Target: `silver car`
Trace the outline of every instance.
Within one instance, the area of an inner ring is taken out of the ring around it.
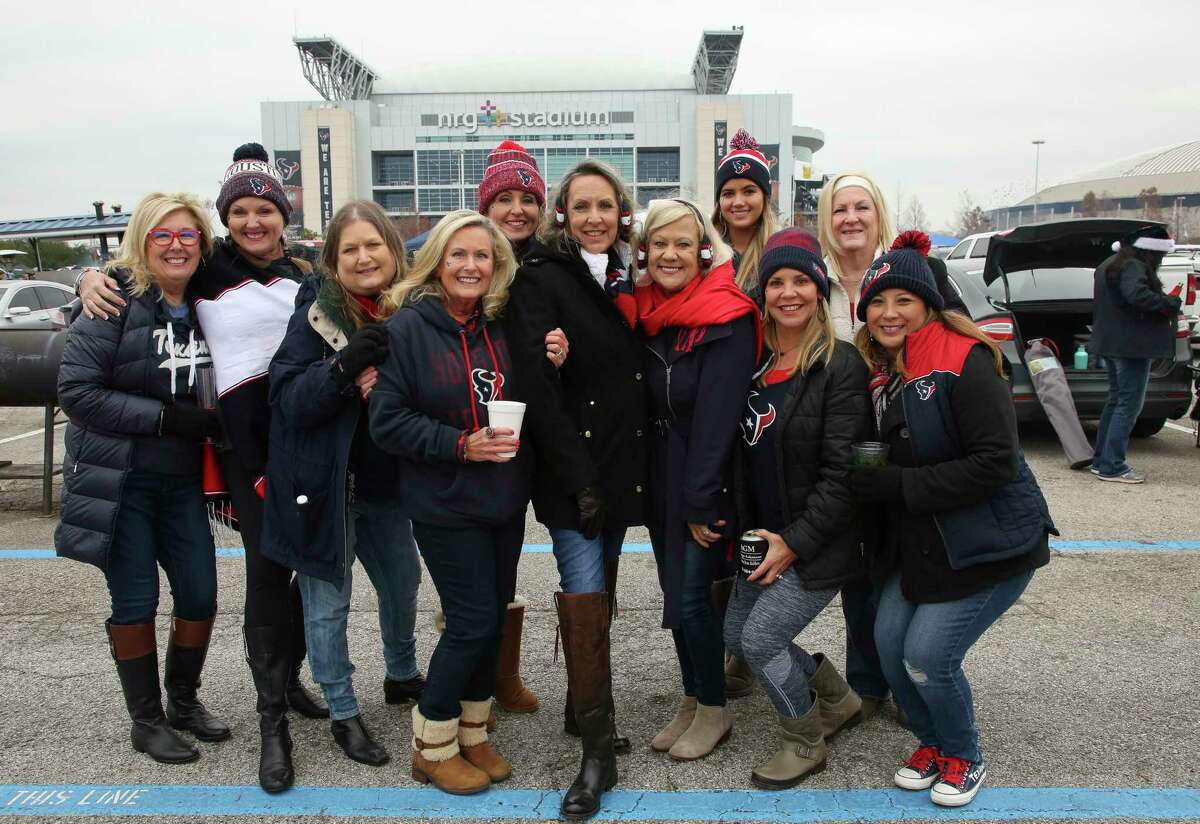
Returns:
[[[988,336],[999,342],[1011,368],[1013,397],[1019,421],[1046,420],[1035,394],[1025,364],[1026,343],[1037,338],[1048,338],[1058,350],[1080,419],[1098,419],[1108,398],[1108,372],[1096,358],[1087,356],[1085,368],[1076,368],[1075,353],[1088,342],[1093,318],[1094,268],[1112,254],[1111,244],[1154,222],[1122,219],[1085,219],[1041,223],[963,240],[963,254],[945,260],[950,277],[974,320]],[[1142,438],[1158,432],[1168,419],[1185,415],[1192,400],[1188,319],[1197,312],[1197,277],[1188,258],[1168,256],[1158,271],[1166,291],[1181,283],[1185,300],[1177,326],[1175,356],[1153,362],[1145,403],[1133,434]]]
[[[32,280],[0,280],[0,329],[42,329],[51,330],[61,328],[69,324],[69,316],[66,308],[76,297],[71,288],[55,282]]]

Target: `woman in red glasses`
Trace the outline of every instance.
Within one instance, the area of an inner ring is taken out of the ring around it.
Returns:
[[[187,285],[214,241],[202,204],[192,194],[147,195],[134,211],[117,258],[107,268],[124,302],[114,320],[81,317],[69,330],[57,382],[60,402],[68,417],[62,515],[54,537],[59,555],[99,566],[105,574],[113,609],[105,625],[130,718],[132,748],[162,763],[187,763],[199,758],[199,750],[175,731],[186,731],[200,741],[216,742],[230,737],[230,727],[211,716],[196,695],[216,609],[215,553],[201,484],[202,442],[221,431],[216,412],[198,405],[197,372],[211,365],[208,347],[184,295]],[[160,564],[169,578],[174,610],[165,661],[166,709],[164,713],[159,683],[155,621],[158,605]]]

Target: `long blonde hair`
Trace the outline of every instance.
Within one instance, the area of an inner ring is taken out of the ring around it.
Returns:
[[[129,292],[136,297],[142,296],[155,282],[146,252],[149,232],[160,225],[161,221],[172,212],[183,209],[190,213],[201,236],[199,246],[201,257],[206,257],[212,252],[213,234],[206,212],[199,199],[191,193],[181,192],[169,194],[154,192],[145,196],[138,204],[132,213],[117,255],[104,268],[105,273],[119,269],[127,269],[132,279]]]
[[[482,310],[485,318],[491,320],[501,313],[508,300],[510,286],[517,270],[516,260],[509,241],[490,219],[474,210],[460,209],[446,214],[431,231],[407,274],[392,287],[388,300],[400,307],[407,301],[414,303],[428,296],[445,303],[445,294],[440,282],[439,272],[446,250],[455,234],[463,229],[475,227],[483,228],[492,240],[493,268],[491,284],[482,300]]]
[[[864,172],[850,171],[836,175],[823,187],[818,203],[818,239],[827,256],[830,273],[840,280],[843,274],[840,268],[839,258],[844,252],[834,234],[832,226],[833,200],[839,188],[858,186],[866,190],[874,205],[878,218],[878,247],[872,257],[877,256],[890,248],[897,235],[896,226],[882,191],[876,181]]]
[[[759,219],[757,229],[746,249],[741,255],[735,280],[737,284],[744,292],[751,293],[757,288],[759,264],[762,252],[769,237],[781,228],[772,203],[769,196],[763,192],[763,209]],[[730,244],[731,240],[729,228],[721,213],[719,191],[717,195],[718,200],[711,217],[711,223],[721,238]]]
[[[827,365],[832,358],[837,338],[831,312],[827,301],[823,295],[818,295],[816,311],[805,328],[797,347],[800,353],[793,367],[788,374],[789,379],[797,373],[807,374],[819,361]],[[763,339],[773,352],[779,353],[778,331],[776,322],[765,307],[763,313]],[[759,378],[759,386],[765,386],[765,370]]]
[[[689,218],[696,224],[698,245],[702,237],[707,236],[712,246],[713,258],[712,267],[718,266],[732,259],[732,250],[715,232],[711,224],[695,204],[681,199],[662,199],[653,202],[646,214],[641,232],[643,243],[648,244],[655,233],[664,227],[684,218]],[[648,259],[639,267],[642,275],[648,275]]]
[[[337,271],[342,231],[352,223],[358,221],[366,222],[376,229],[394,259],[396,270],[391,284],[382,291],[377,302],[381,317],[387,318],[399,307],[394,301],[391,286],[402,280],[408,271],[403,238],[394,224],[374,201],[358,200],[347,203],[337,211],[326,228],[320,262],[326,274],[338,287],[338,294],[345,312],[355,329],[370,321],[366,312],[341,281]]]
[[[927,324],[935,322],[940,323],[951,331],[979,342],[986,346],[992,356],[998,376],[1005,377],[1005,358],[998,344],[979,329],[973,321],[961,312],[930,309]],[[905,348],[901,346],[894,355],[886,350],[874,340],[865,323],[856,334],[854,343],[873,372],[881,370],[899,374],[905,382],[915,376],[908,373],[904,357]]]

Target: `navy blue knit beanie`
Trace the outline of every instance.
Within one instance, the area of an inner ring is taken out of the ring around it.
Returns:
[[[793,227],[781,230],[771,235],[764,246],[759,262],[758,281],[758,295],[761,303],[765,294],[765,287],[771,276],[781,268],[791,268],[806,274],[814,281],[823,297],[828,300],[830,296],[830,286],[824,263],[820,244],[817,238],[805,230]]]
[[[885,290],[897,288],[906,290],[918,296],[932,309],[940,310],[944,309],[944,300],[938,290],[935,278],[926,258],[932,244],[925,233],[917,231],[907,231],[898,236],[889,251],[875,260],[868,269],[862,280],[856,313],[860,322],[866,322],[867,307],[875,295]]]

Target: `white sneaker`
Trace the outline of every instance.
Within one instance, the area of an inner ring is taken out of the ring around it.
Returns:
[[[930,788],[940,777],[940,768],[938,762],[939,752],[936,746],[924,746],[917,749],[910,757],[905,764],[894,773],[894,783],[902,789],[915,790],[922,790]]]

